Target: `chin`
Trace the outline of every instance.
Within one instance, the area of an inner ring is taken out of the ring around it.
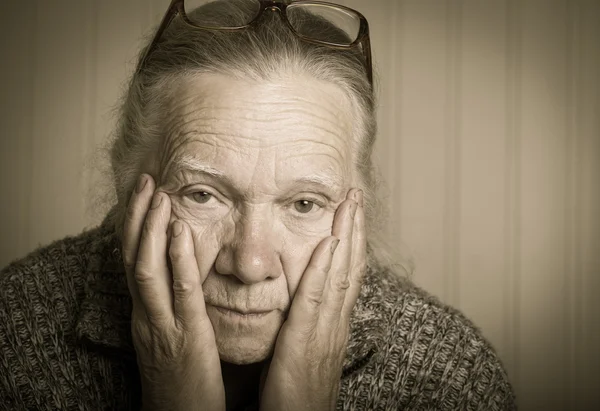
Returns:
[[[220,359],[225,362],[237,365],[244,365],[262,362],[271,357],[273,349],[272,347],[265,347],[253,348],[236,344],[232,344],[228,341],[220,342],[217,339],[217,343]]]
[[[250,364],[264,361],[272,356],[279,331],[284,320],[283,315],[280,311],[272,311],[263,318],[256,320],[233,319],[223,315],[211,306],[207,306],[207,313],[213,325],[218,350],[221,360],[232,364],[241,365]]]

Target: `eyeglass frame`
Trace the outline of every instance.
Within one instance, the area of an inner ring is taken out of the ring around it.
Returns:
[[[175,17],[179,14],[185,23],[195,28],[205,30],[213,31],[213,30],[233,32],[248,28],[253,24],[260,19],[265,10],[269,9],[273,11],[278,10],[281,17],[291,31],[301,39],[314,44],[324,45],[337,49],[350,49],[360,45],[362,53],[364,57],[364,63],[370,85],[373,87],[373,74],[369,27],[367,19],[360,12],[345,6],[333,3],[314,0],[305,0],[295,1],[289,4],[283,1],[258,0],[260,7],[256,16],[249,22],[246,25],[234,27],[207,27],[196,24],[189,20],[185,11],[184,0],[172,0],[162,20],[152,41],[146,51],[136,71],[140,73],[149,57],[156,47],[163,34]],[[359,31],[356,39],[351,43],[346,45],[319,40],[303,35],[295,30],[289,21],[286,12],[288,5],[308,4],[332,6],[355,14],[359,17],[360,22]]]

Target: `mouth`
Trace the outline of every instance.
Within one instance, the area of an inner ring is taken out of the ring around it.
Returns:
[[[217,311],[224,315],[242,318],[249,318],[247,319],[256,318],[260,318],[266,316],[274,310],[266,310],[258,311],[260,310],[252,311],[242,311],[230,308],[218,306],[213,306]]]

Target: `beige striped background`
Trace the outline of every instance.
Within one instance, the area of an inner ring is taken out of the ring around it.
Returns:
[[[371,23],[376,69],[380,77],[380,134],[376,155],[389,187],[393,234],[412,252],[416,264],[415,281],[447,302],[461,309],[478,324],[500,353],[514,385],[522,410],[600,410],[600,19],[600,0],[354,0],[342,2],[363,12]],[[107,139],[115,120],[111,112],[130,73],[141,35],[159,20],[169,0],[3,0],[0,5],[1,98],[0,117],[1,267],[41,245],[97,223],[99,216],[90,212],[100,188],[89,164],[97,145]]]

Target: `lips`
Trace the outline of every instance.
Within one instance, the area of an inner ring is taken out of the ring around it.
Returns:
[[[237,314],[244,315],[260,315],[268,313],[274,310],[256,309],[244,309],[228,307],[213,305],[216,309],[220,310],[229,311]]]

